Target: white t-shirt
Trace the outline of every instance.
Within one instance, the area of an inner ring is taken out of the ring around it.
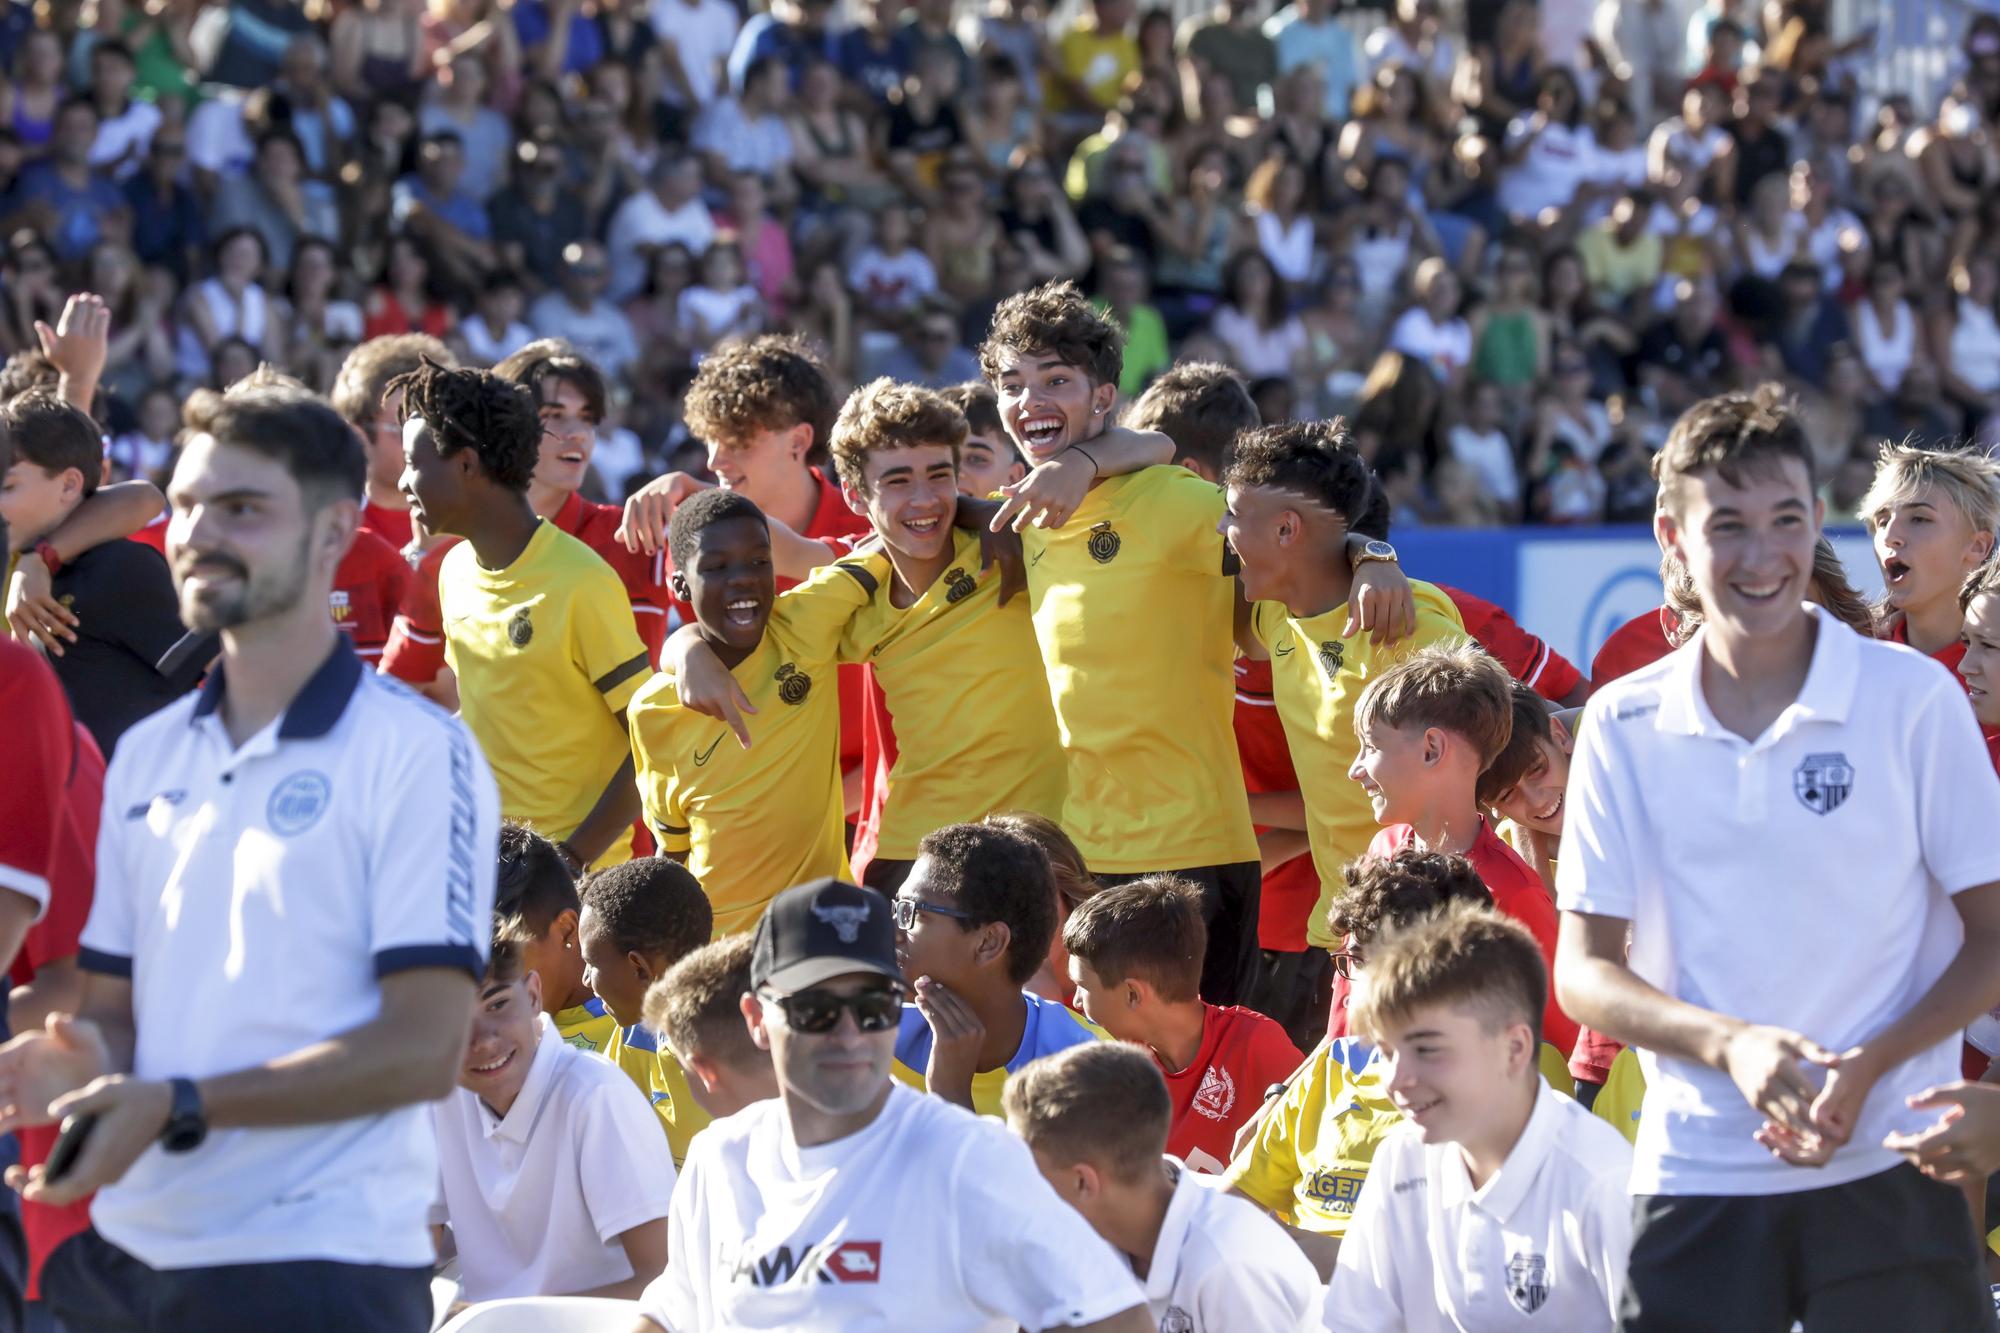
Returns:
[[[119,116],[101,121],[89,158],[91,166],[111,170],[115,179],[126,180],[142,166],[152,138],[162,122],[162,116],[157,106],[150,102],[132,99]]]
[[[1496,499],[1509,503],[1518,501],[1520,493],[1520,479],[1514,448],[1506,434],[1498,429],[1481,432],[1463,423],[1451,427],[1447,436],[1452,455],[1477,476],[1484,488]]]
[[[736,41],[740,24],[737,8],[726,0],[652,0],[650,15],[654,32],[673,39],[676,55],[697,106],[705,106],[715,97],[718,87],[718,73]],[[679,103],[678,92],[663,88],[663,101]]]
[[[709,1333],[713,1330],[882,1330],[922,1328],[929,1333],[994,1333],[1092,1323],[1144,1303],[1127,1263],[1044,1183],[1026,1146],[996,1123],[895,1083],[879,1116],[863,1130],[830,1143],[801,1149],[793,1139],[781,1100],[763,1101],[706,1128],[690,1145],[670,1217],[668,1270],[646,1291],[642,1310],[673,1333]]]
[[[669,211],[650,188],[641,190],[629,196],[616,210],[609,225],[606,245],[611,269],[610,300],[622,302],[639,293],[646,283],[648,260],[647,251],[678,241],[697,259],[713,242],[716,230],[711,213],[699,196]]]
[[[1521,1137],[1497,1172],[1475,1190],[1457,1143],[1425,1145],[1416,1126],[1403,1125],[1384,1140],[1375,1155],[1340,1252],[1324,1304],[1324,1327],[1347,1333],[1499,1333],[1516,1329],[1590,1333],[1613,1328],[1632,1238],[1626,1183],[1633,1153],[1617,1130],[1537,1079],[1537,1101]]]
[[[1533,218],[1549,207],[1564,208],[1571,204],[1580,183],[1586,178],[1596,159],[1594,136],[1588,126],[1571,127],[1555,120],[1536,127],[1534,117],[1522,116],[1509,129],[1506,142],[1510,150],[1526,144],[1521,158],[1503,169],[1497,196],[1500,207],[1510,215]]]
[[[1145,1297],[1159,1328],[1180,1333],[1221,1333],[1249,1329],[1292,1330],[1308,1318],[1322,1288],[1315,1269],[1303,1252],[1262,1209],[1209,1183],[1171,1157],[1166,1163],[1176,1186],[1144,1279]]]
[[[469,1301],[584,1292],[632,1277],[632,1268],[617,1237],[631,1228],[667,1216],[676,1178],[671,1153],[646,1096],[625,1072],[600,1056],[567,1045],[545,1014],[537,1019],[538,1041],[527,1080],[504,1118],[495,1116],[476,1094],[461,1087],[431,1108],[438,1141],[442,1203],[432,1220],[450,1223],[458,1249],[464,1297]]]
[[[1464,319],[1455,317],[1441,323],[1437,322],[1423,306],[1416,305],[1405,311],[1398,319],[1391,332],[1388,345],[1394,350],[1422,361],[1442,380],[1446,380],[1470,362],[1473,350],[1470,328]]]
[[[2000,788],[1961,684],[1941,665],[1904,646],[1868,640],[1808,604],[1818,628],[1813,660],[1799,696],[1761,737],[1747,741],[1717,723],[1699,685],[1705,627],[1690,646],[1607,686],[1588,703],[1569,777],[1568,816],[1557,880],[1559,908],[1631,921],[1630,967],[1663,992],[1720,1013],[1798,1031],[1834,1051],[1846,1050],[1910,1011],[1956,956],[1964,935],[1951,895],[2000,879]],[[1880,1146],[1885,1135],[1930,1125],[1937,1113],[1907,1109],[1905,1097],[1959,1076],[1956,1035],[1883,1074],[1870,1093],[1850,1142],[1816,1171],[1785,1165],[1752,1140],[1763,1119],[1725,1073],[1692,1061],[1638,1052],[1647,1083],[1631,1189],[1642,1195],[1741,1195],[1792,1192],[1848,1183],[1894,1167],[1902,1159]]]

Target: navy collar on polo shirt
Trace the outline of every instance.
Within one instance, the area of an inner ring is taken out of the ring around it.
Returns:
[[[363,667],[346,635],[338,635],[332,651],[287,706],[277,732],[278,740],[317,739],[325,736],[342,715],[363,674]],[[198,722],[214,713],[220,704],[226,687],[224,665],[218,661],[203,684],[190,720]]]

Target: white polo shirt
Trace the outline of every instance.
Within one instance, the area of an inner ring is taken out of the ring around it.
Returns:
[[[216,713],[226,682],[219,666],[201,691],[173,703],[125,733],[106,777],[94,903],[81,939],[81,968],[131,979],[137,1076],[203,1078],[253,1067],[370,1022],[380,1014],[379,978],[399,970],[443,965],[479,975],[488,946],[498,831],[497,787],[465,726],[396,682],[365,669],[343,637],[279,719],[234,748]],[[105,1237],[156,1269],[306,1259],[426,1267],[434,1255],[425,1220],[438,1173],[429,1110],[416,1104],[361,1119],[289,1127],[212,1129],[201,1147],[178,1155],[151,1146],[119,1182],[96,1195],[92,1221]]]
[[[1322,1290],[1314,1266],[1295,1242],[1261,1208],[1216,1186],[1171,1157],[1165,1161],[1176,1185],[1143,1282],[1145,1295],[1157,1327],[1177,1333],[1222,1333],[1242,1329],[1290,1330],[1303,1326]]]
[[[646,1315],[674,1333],[709,1333],[713,1330],[842,1330],[923,1328],[928,1333],[995,1333],[1089,1324],[1144,1303],[1127,1263],[1043,1181],[1025,1144],[993,1122],[896,1082],[881,1112],[867,1128],[830,1143],[801,1149],[793,1140],[780,1098],[764,1101],[709,1126],[691,1143],[669,1219],[669,1265],[641,1302]]]
[[[1632,1151],[1616,1130],[1538,1079],[1536,1103],[1522,1135],[1497,1172],[1475,1190],[1457,1143],[1423,1144],[1418,1127],[1405,1124],[1382,1143],[1360,1196],[1325,1298],[1322,1326],[1346,1333],[1501,1333],[1512,1330],[1559,1330],[1563,1333],[1591,1333],[1613,1329],[1630,1247],[1631,1227],[1627,1182]]]
[[[617,1237],[635,1226],[667,1217],[676,1178],[671,1153],[647,1098],[621,1069],[601,1056],[568,1045],[545,1014],[538,1018],[539,1039],[527,1079],[505,1117],[496,1117],[475,1093],[461,1088],[431,1108],[437,1132],[443,1209],[437,1220],[450,1223],[459,1254],[464,1297],[471,1302],[587,1291],[632,1277],[632,1268]]]
[[[1699,687],[1705,627],[1690,646],[1609,685],[1590,700],[1572,760],[1557,891],[1560,909],[1632,921],[1630,967],[1669,995],[1724,1014],[1797,1031],[1834,1051],[1848,1049],[1911,1010],[1955,957],[1964,935],[1950,895],[2000,879],[2000,788],[1963,689],[1945,668],[1909,648],[1865,639],[1810,605],[1818,626],[1813,658],[1800,695],[1754,743],[1718,724]],[[1801,1191],[1851,1182],[1898,1165],[1882,1138],[1935,1120],[1903,1105],[1907,1095],[1959,1077],[1956,1035],[1886,1073],[1872,1089],[1850,1142],[1817,1171],[1788,1167],[1752,1140],[1763,1119],[1724,1073],[1691,1061],[1639,1052],[1647,1087],[1635,1148],[1635,1194],[1742,1195]]]

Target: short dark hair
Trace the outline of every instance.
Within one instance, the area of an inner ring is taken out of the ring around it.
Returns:
[[[938,888],[972,918],[959,924],[967,931],[996,921],[1008,926],[1011,936],[1006,969],[1012,983],[1025,984],[1046,960],[1056,930],[1055,887],[1048,857],[1036,843],[1021,834],[987,824],[948,824],[922,838],[918,856],[929,858],[938,875]]]
[[[1348,440],[1344,421],[1338,418],[1329,421],[1289,422],[1259,428],[1236,437],[1235,455],[1222,476],[1225,487],[1266,487],[1303,496],[1341,516],[1351,527],[1369,501],[1373,480],[1367,464]]]
[[[1521,781],[1532,769],[1539,756],[1538,742],[1554,742],[1547,701],[1531,687],[1517,680],[1512,691],[1512,729],[1508,742],[1482,773],[1476,786],[1476,799],[1483,808]]]
[[[568,383],[585,399],[585,410],[593,423],[602,422],[606,413],[607,393],[605,379],[600,369],[565,339],[546,338],[533,341],[494,365],[492,372],[503,380],[525,387],[535,396],[538,409],[545,400],[543,386],[546,381]],[[513,285],[519,287],[519,278],[513,278]]]
[[[129,64],[135,64],[135,56],[130,46],[121,38],[110,36],[104,36],[96,39],[92,44],[90,56],[93,61],[100,56],[113,56],[122,58]]]
[[[1681,415],[1654,461],[1654,471],[1660,487],[1660,504],[1678,517],[1681,480],[1699,471],[1712,470],[1731,486],[1741,486],[1748,475],[1759,472],[1769,475],[1790,458],[1804,467],[1809,492],[1817,493],[1818,486],[1813,452],[1802,425],[1780,386],[1766,383],[1753,390],[1727,393],[1704,399]]]
[[[481,990],[496,985],[513,985],[522,979],[526,971],[523,953],[519,943],[513,940],[496,937],[491,943],[481,982]]]
[[[37,388],[0,404],[0,427],[12,439],[16,457],[39,466],[52,477],[74,467],[82,476],[82,496],[86,498],[96,490],[102,470],[103,448],[101,432],[91,418],[47,388]]]
[[[1334,937],[1353,937],[1356,944],[1367,944],[1383,933],[1408,926],[1457,901],[1491,904],[1491,893],[1469,861],[1461,855],[1423,850],[1408,844],[1386,857],[1363,856],[1342,867],[1344,890],[1334,901],[1327,919]]]
[[[483,370],[451,368],[425,358],[419,367],[389,382],[384,391],[403,390],[402,419],[422,418],[440,457],[449,457],[463,449],[472,449],[486,475],[497,485],[516,492],[525,492],[538,460],[542,430],[538,406],[529,390]]]
[[[1355,731],[1379,723],[1396,728],[1437,728],[1463,738],[1479,754],[1481,772],[1505,749],[1511,736],[1513,679],[1499,662],[1470,639],[1428,644],[1368,681],[1354,707]]]
[[[1174,442],[1178,460],[1191,459],[1204,465],[1213,476],[1220,477],[1233,456],[1234,444],[1241,434],[1259,428],[1262,418],[1241,373],[1231,367],[1209,362],[1189,362],[1177,364],[1154,380],[1126,413],[1122,422],[1133,429],[1163,432]]]
[[[555,844],[525,824],[505,819],[500,827],[494,907],[495,938],[520,942],[540,938],[563,911],[579,912],[581,904],[574,878]]]
[[[752,989],[749,975],[754,936],[740,933],[706,943],[680,959],[646,991],[643,1008],[644,1025],[664,1038],[676,1052],[701,1056],[736,1068],[771,1059],[751,1038],[740,1010],[740,997]]]
[[[712,932],[713,912],[699,881],[682,864],[663,857],[642,857],[589,874],[579,886],[578,895],[620,951],[662,955],[677,961],[709,941]]]
[[[1488,906],[1457,902],[1404,928],[1386,933],[1375,945],[1368,959],[1368,983],[1354,1004],[1351,1027],[1359,1033],[1378,1035],[1428,1004],[1475,1008],[1489,1031],[1524,1023],[1538,1042],[1548,991],[1547,965],[1537,944],[1525,927]]]
[[[202,391],[191,396],[184,410],[184,425],[192,432],[210,435],[220,444],[244,448],[281,463],[298,484],[307,508],[312,511],[336,500],[363,500],[367,467],[363,449],[351,429],[325,401],[309,393],[285,387],[259,387],[243,392],[224,394]]]
[[[942,396],[960,411],[967,421],[970,435],[1007,438],[998,411],[996,395],[991,387],[979,381],[971,381],[941,390]]]
[[[11,354],[0,367],[0,401],[5,401],[35,389],[56,389],[60,386],[61,372],[47,356],[39,351],[22,350]]]
[[[1149,984],[1162,1000],[1172,1003],[1198,1002],[1200,977],[1207,946],[1207,928],[1202,916],[1199,888],[1170,874],[1147,877],[1098,891],[1076,908],[1063,927],[1064,946],[1070,954],[1085,961],[1106,985],[1116,985],[1134,977]]]
[[[802,422],[811,426],[813,435],[809,458],[823,458],[841,404],[816,352],[803,339],[788,335],[767,335],[721,346],[703,358],[683,402],[683,418],[692,434],[705,442],[728,444],[750,431],[788,429]]]
[[[735,519],[751,519],[769,531],[768,521],[754,502],[739,492],[712,487],[697,493],[675,509],[668,526],[668,552],[673,568],[685,574],[693,568],[701,533],[715,524]]]
[[[1087,1161],[1122,1182],[1137,1181],[1159,1171],[1173,1117],[1172,1102],[1162,1074],[1150,1056],[1135,1045],[1119,1042],[1086,1042],[1032,1061],[1009,1077],[1001,1095],[1009,1125],[1035,1151],[1066,1166]]]
[[[1098,310],[1072,281],[1052,282],[1005,298],[995,311],[987,337],[977,352],[982,372],[990,382],[998,382],[1000,357],[1004,352],[1043,353],[1084,371],[1093,384],[1117,384],[1122,372],[1124,334],[1117,324]]]

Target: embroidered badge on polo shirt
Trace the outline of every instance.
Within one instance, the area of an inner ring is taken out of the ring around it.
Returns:
[[[273,832],[285,837],[292,837],[304,832],[318,822],[330,800],[330,780],[322,773],[306,769],[286,777],[272,791],[267,803],[267,823]]]
[[[1852,790],[1855,774],[1844,753],[1807,755],[1801,762],[1794,774],[1795,793],[1806,808],[1820,815],[1830,814],[1847,800]]]
[[[1549,1295],[1547,1264],[1544,1256],[1530,1253],[1511,1256],[1507,1268],[1507,1293],[1511,1302],[1524,1313],[1533,1314],[1542,1307]]]

